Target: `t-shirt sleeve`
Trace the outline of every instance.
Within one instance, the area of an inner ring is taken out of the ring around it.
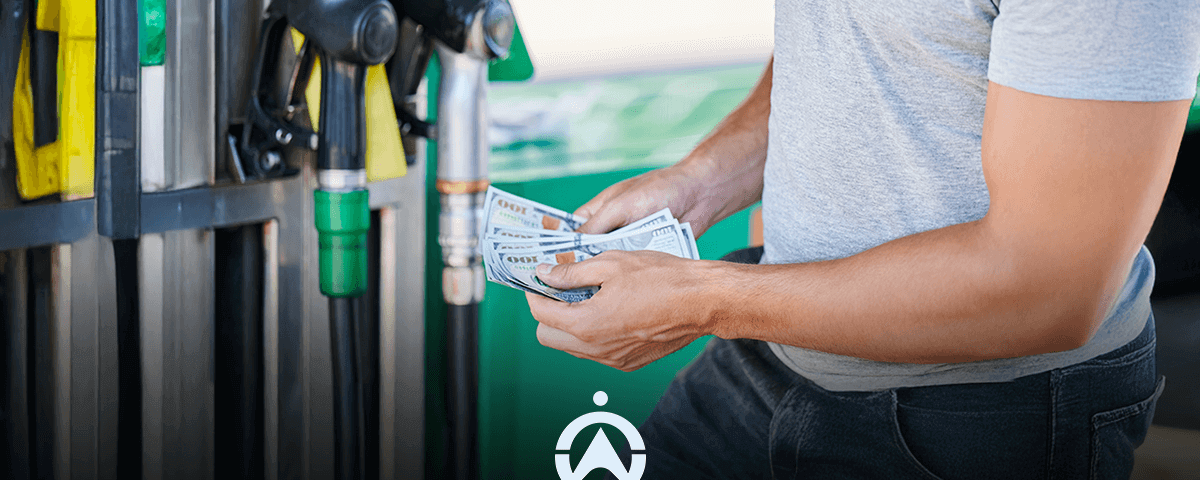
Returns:
[[[993,82],[1030,93],[1064,98],[1135,101],[1164,101],[1195,97],[1200,66],[1200,6],[1193,0],[999,0],[999,12],[993,24],[988,77]]]

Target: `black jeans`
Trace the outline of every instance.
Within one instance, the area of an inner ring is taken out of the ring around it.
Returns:
[[[639,431],[646,442],[646,479],[686,478],[745,479],[789,478],[924,479],[1128,479],[1133,463],[1133,451],[1144,439],[1164,382],[1156,377],[1154,324],[1152,317],[1138,338],[1114,351],[1079,364],[1002,383],[945,385],[866,392],[836,392],[823,389],[783,365],[762,341],[713,339],[699,357],[678,374]]]

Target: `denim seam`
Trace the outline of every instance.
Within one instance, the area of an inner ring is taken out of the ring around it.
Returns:
[[[1072,367],[1087,368],[1121,366],[1138,362],[1155,351],[1156,339],[1151,339],[1147,344],[1134,351],[1113,359],[1102,359],[1098,357],[1076,365]]]
[[[1148,409],[1149,403],[1149,399],[1147,399],[1144,404],[1140,402],[1136,404],[1108,411],[1095,414],[1092,419],[1094,429],[1100,429],[1142,413]],[[1100,420],[1106,417],[1112,417],[1106,420]]]
[[[924,476],[933,480],[941,480],[941,478],[932,472],[916,458],[911,449],[903,438],[899,423],[898,413],[899,403],[895,390],[891,390],[889,409],[889,418],[887,418],[892,428],[892,443],[894,448],[919,472]]]
[[[1089,475],[1092,480],[1096,480],[1100,454],[1097,438],[1099,430],[1115,423],[1129,419],[1148,411],[1160,396],[1162,389],[1165,385],[1165,378],[1158,378],[1155,383],[1155,388],[1149,397],[1134,404],[1112,410],[1097,413],[1092,415],[1091,422],[1090,455],[1090,470]],[[1112,419],[1097,423],[1097,418],[1112,416]]]
[[[1092,416],[1092,423],[1095,429],[1103,428],[1114,423],[1122,421],[1130,417],[1141,414],[1148,410],[1157,397],[1160,380],[1156,379],[1155,386],[1155,391],[1147,398],[1136,403],[1115,409],[1097,413]]]
[[[1030,409],[1004,410],[997,410],[977,411],[971,412],[943,410],[898,404],[898,406],[910,411],[918,411],[924,413],[929,413],[958,416],[973,418],[990,416],[998,414],[1007,415],[1032,414],[1036,415],[1044,413],[1040,410]]]
[[[1050,371],[1050,394],[1049,423],[1049,438],[1047,452],[1047,479],[1052,480],[1055,475],[1055,466],[1054,462],[1055,450],[1057,439],[1056,429],[1059,400],[1060,381],[1062,374],[1060,369]]]
[[[789,402],[797,391],[799,386],[803,379],[799,379],[792,382],[778,404],[772,412],[769,428],[767,448],[769,468],[772,480],[778,480],[775,473],[774,442],[776,437],[778,422],[782,421],[780,417],[780,412],[785,409]],[[793,463],[798,465],[799,450],[794,453]],[[798,472],[793,467],[793,480]]]

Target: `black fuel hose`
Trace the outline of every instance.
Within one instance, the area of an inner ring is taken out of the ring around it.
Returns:
[[[456,480],[473,480],[479,478],[479,453],[476,435],[478,424],[477,408],[479,375],[478,328],[479,305],[475,303],[466,305],[447,305],[446,323],[448,376],[446,387],[447,417],[449,425],[448,434],[449,452],[446,478]]]
[[[140,343],[140,327],[138,269],[138,239],[113,239],[115,271],[115,285],[117,300],[118,367],[117,478],[142,478],[142,373]]]
[[[365,429],[362,404],[361,385],[357,378],[357,355],[355,347],[355,332],[356,316],[362,312],[358,304],[359,298],[340,298],[330,297],[329,303],[331,343],[333,362],[334,403],[335,473],[337,480],[353,480],[361,478],[362,466],[364,462],[361,457],[363,440],[362,436]]]

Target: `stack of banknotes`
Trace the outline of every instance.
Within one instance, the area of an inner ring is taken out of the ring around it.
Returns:
[[[483,229],[479,238],[487,280],[561,301],[576,302],[590,298],[600,287],[595,286],[566,290],[556,289],[537,279],[536,268],[539,264],[557,265],[583,261],[608,250],[652,250],[691,259],[699,259],[695,238],[689,223],[679,223],[667,208],[607,234],[583,234],[575,232],[587,219],[490,187],[486,193]]]

